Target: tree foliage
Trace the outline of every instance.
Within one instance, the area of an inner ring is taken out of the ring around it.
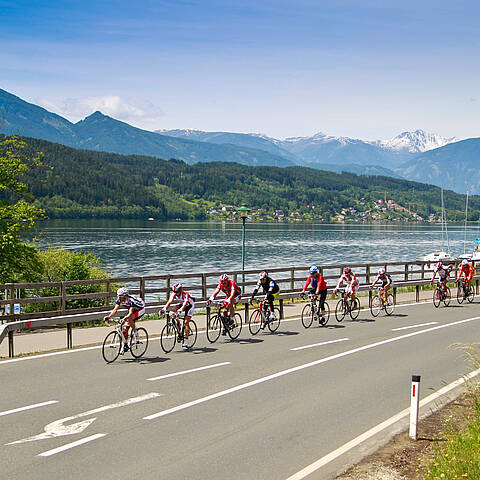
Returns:
[[[26,280],[37,272],[39,267],[36,249],[25,242],[28,231],[34,226],[34,222],[42,216],[43,210],[37,206],[32,205],[29,201],[28,186],[24,179],[28,171],[33,167],[38,167],[41,163],[39,154],[31,155],[25,153],[26,143],[14,137],[0,139],[0,282],[12,282],[21,277]]]

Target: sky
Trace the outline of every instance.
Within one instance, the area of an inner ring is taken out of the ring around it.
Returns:
[[[255,132],[278,138],[313,135],[318,132],[367,140],[388,139],[402,132],[419,129],[449,137],[480,137],[480,3],[476,0],[383,0],[161,0],[29,1],[0,0],[0,87],[30,102],[38,104],[75,122],[97,110],[146,130],[186,128],[210,131]]]

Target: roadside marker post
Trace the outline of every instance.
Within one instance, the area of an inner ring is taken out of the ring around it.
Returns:
[[[417,441],[417,429],[419,409],[419,399],[420,379],[420,375],[412,375],[411,394],[410,419],[409,437]]]

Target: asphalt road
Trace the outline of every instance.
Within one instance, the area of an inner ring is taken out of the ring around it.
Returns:
[[[98,348],[0,363],[1,392],[0,399],[0,457],[3,478],[16,479],[165,479],[265,479],[286,480],[302,469],[409,406],[411,374],[421,375],[421,399],[455,380],[469,369],[457,352],[448,347],[455,342],[472,343],[480,339],[480,310],[478,304],[456,306],[454,301],[451,307],[435,309],[431,303],[398,307],[394,316],[372,318],[369,311],[362,311],[357,321],[345,320],[339,324],[332,317],[326,328],[313,326],[306,331],[298,320],[284,321],[277,334],[262,333],[252,338],[245,326],[239,341],[233,343],[222,338],[212,346],[201,334],[193,351],[182,351],[180,345],[168,356],[161,351],[158,339],[152,339],[143,359],[135,361],[128,353],[109,366],[105,363]],[[354,457],[355,449],[314,472],[308,479],[330,478]]]

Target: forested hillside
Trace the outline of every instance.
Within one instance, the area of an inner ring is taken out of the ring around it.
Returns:
[[[301,167],[278,168],[274,167],[253,167],[232,163],[200,163],[191,165],[175,160],[166,161],[148,157],[79,150],[41,140],[24,138],[31,153],[44,152],[43,166],[29,171],[26,178],[37,205],[45,209],[50,218],[107,217],[174,219],[205,219],[224,205],[238,206],[246,202],[254,211],[256,216],[268,217],[281,210],[286,218],[292,214],[297,218],[330,221],[342,213],[346,220],[415,219],[407,213],[407,207],[426,220],[433,214],[438,215],[440,208],[440,189],[429,185],[393,178],[377,176],[359,176],[349,173],[338,174]],[[449,219],[460,220],[464,217],[465,196],[449,191],[444,194]],[[470,197],[469,219],[479,219],[480,197]],[[385,208],[384,197],[399,209]]]

